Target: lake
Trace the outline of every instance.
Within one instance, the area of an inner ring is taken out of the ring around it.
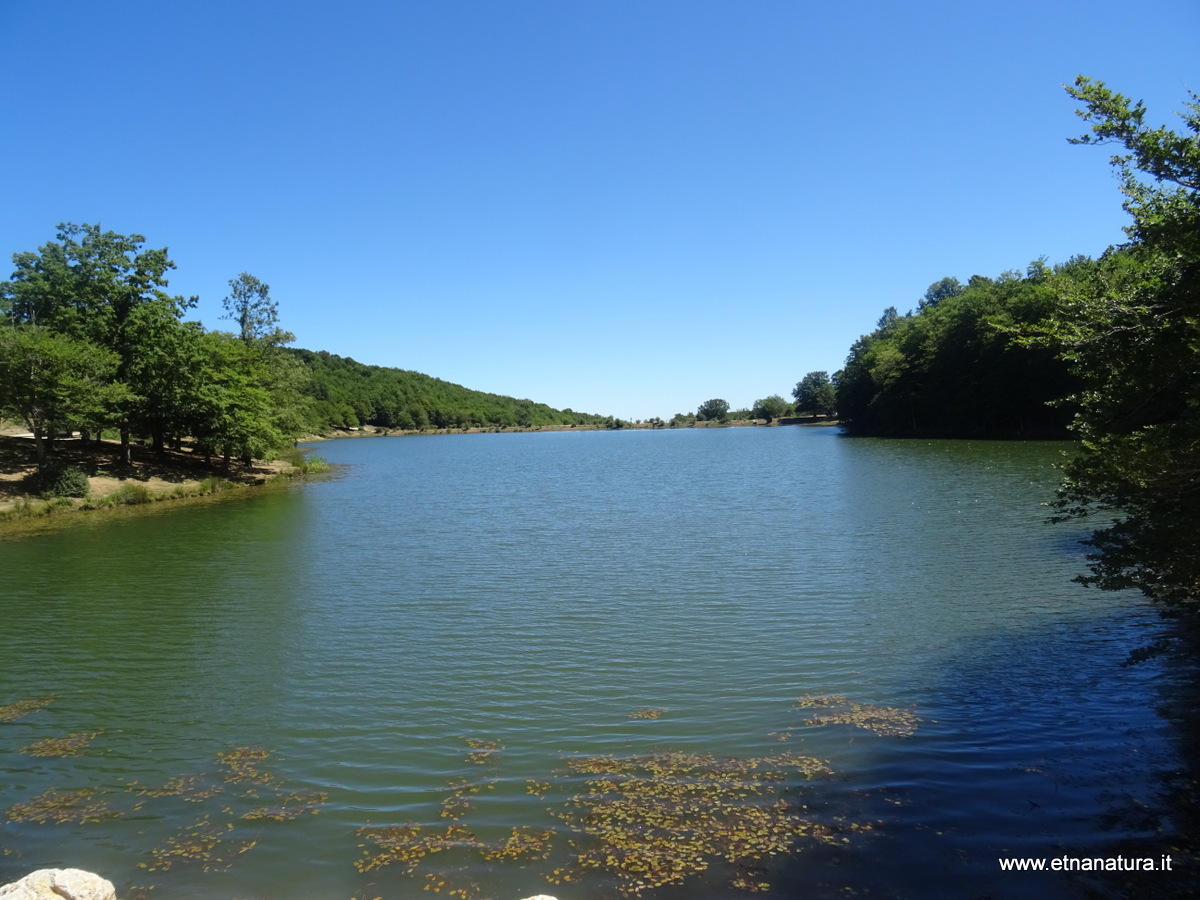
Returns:
[[[78,866],[110,877],[122,898],[519,898],[542,892],[579,900],[627,895],[660,898],[766,897],[1089,896],[1090,877],[1000,871],[998,857],[1110,856],[1131,846],[1166,853],[1172,826],[1162,780],[1180,767],[1177,735],[1156,711],[1176,682],[1162,660],[1122,667],[1129,654],[1167,633],[1157,614],[1135,595],[1098,593],[1071,582],[1085,568],[1080,527],[1043,525],[1066,444],[849,440],[834,428],[786,427],[436,436],[325,441],[314,449],[337,466],[333,476],[227,503],[166,505],[1,544],[0,703],[11,705],[0,734],[0,884],[43,866]]]

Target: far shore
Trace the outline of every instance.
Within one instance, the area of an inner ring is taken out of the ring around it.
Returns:
[[[717,421],[703,421],[673,426],[668,423],[659,425],[648,422],[623,422],[619,429],[605,424],[572,425],[518,426],[475,426],[460,428],[426,429],[422,430],[388,429],[369,425],[331,430],[326,434],[301,436],[297,443],[306,443],[354,437],[417,436],[448,434],[519,433],[575,431],[648,430],[667,431],[700,428],[755,427],[774,427],[788,425],[796,425],[826,427],[839,425],[840,421],[836,418],[806,417],[788,417],[768,422],[764,419]]]
[[[207,462],[188,447],[160,451],[134,443],[131,466],[120,462],[120,444],[111,440],[92,441],[85,447],[77,436],[55,438],[53,456],[62,465],[80,468],[88,477],[87,497],[43,499],[32,481],[38,470],[33,436],[13,423],[0,423],[0,536],[23,532],[51,520],[62,521],[65,514],[102,509],[133,507],[163,501],[198,499],[310,473],[300,450],[273,461],[253,460],[248,465],[234,459],[227,470],[219,457]],[[425,435],[615,430],[608,425],[479,427],[415,430],[385,429],[367,425],[299,437],[297,444],[345,438]],[[673,430],[693,428],[772,427],[781,425],[836,426],[837,420],[805,418],[780,419],[769,423],[764,420],[714,421],[674,426],[649,423],[622,423],[620,430]]]

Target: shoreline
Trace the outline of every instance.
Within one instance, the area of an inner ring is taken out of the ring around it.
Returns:
[[[132,446],[132,466],[119,463],[119,443],[99,439],[84,446],[77,437],[55,438],[54,458],[63,465],[77,468],[86,473],[89,491],[85,497],[43,498],[31,481],[37,469],[33,436],[10,426],[0,431],[0,540],[92,519],[82,513],[142,510],[177,501],[208,501],[246,496],[250,490],[329,471],[324,461],[311,468],[298,448],[270,461],[254,460],[248,465],[233,460],[228,471],[220,460],[207,463],[188,449],[156,451],[139,443]],[[371,425],[300,436],[296,445],[348,438],[403,437],[461,434],[636,430],[668,431],[695,428],[776,427],[784,425],[837,426],[839,421],[790,417],[768,423],[763,420],[691,423],[673,426],[648,422],[622,424],[619,429],[606,425],[501,426],[410,430],[377,428]]]
[[[297,439],[297,444],[314,443],[329,440],[364,437],[407,437],[456,434],[525,433],[587,431],[625,431],[634,430],[673,431],[703,428],[758,427],[776,427],[794,425],[813,427],[840,426],[840,420],[808,417],[788,417],[770,422],[763,420],[704,421],[673,426],[668,423],[659,425],[646,422],[622,424],[619,428],[602,424],[573,425],[515,426],[473,426],[462,428],[425,429],[421,430],[388,429],[369,425],[335,430],[321,435],[305,435]]]
[[[112,441],[95,441],[84,447],[76,437],[55,439],[55,461],[83,472],[89,489],[85,496],[44,498],[33,479],[38,470],[33,439],[20,433],[0,434],[0,538],[23,534],[55,524],[79,521],[90,518],[79,514],[159,506],[166,501],[221,499],[243,496],[246,491],[278,481],[286,482],[310,473],[299,452],[273,461],[255,460],[248,466],[234,460],[227,471],[220,460],[208,464],[200,457],[193,457],[189,449],[157,452],[150,448],[134,445],[131,466],[120,463],[120,445]]]

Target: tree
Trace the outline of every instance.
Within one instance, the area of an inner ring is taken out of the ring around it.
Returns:
[[[119,363],[116,355],[86,341],[73,339],[41,327],[25,326],[0,327],[0,412],[15,413],[33,433],[39,467],[45,464],[55,432],[81,426],[91,427],[101,420],[110,404],[123,398],[124,388],[111,382]]]
[[[796,386],[793,391],[797,412],[808,411],[814,416],[820,415],[831,416],[836,408],[836,391],[827,371],[814,371],[807,374]]]
[[[265,344],[276,347],[294,341],[294,336],[278,327],[278,305],[269,296],[270,286],[251,274],[243,272],[235,279],[229,280],[231,294],[222,300],[226,313],[223,318],[235,321],[239,327],[238,335],[243,342]]]
[[[787,415],[790,410],[790,405],[781,395],[771,395],[757,401],[754,405],[752,412],[755,418],[764,418],[768,424],[773,420]]]
[[[1060,518],[1076,518],[1098,511],[1119,513],[1116,523],[1093,534],[1092,575],[1081,580],[1107,588],[1136,587],[1156,599],[1196,611],[1200,604],[1200,372],[1200,97],[1193,93],[1182,117],[1189,134],[1146,126],[1144,106],[1108,89],[1103,83],[1081,76],[1066,91],[1085,105],[1076,112],[1091,128],[1072,144],[1116,144],[1126,151],[1110,158],[1120,175],[1125,209],[1132,215],[1129,246],[1102,259],[1089,280],[1072,293],[1064,311],[1047,330],[1047,340],[1065,356],[1082,383],[1075,426],[1081,442],[1080,453],[1067,469],[1057,502]]]
[[[714,398],[701,403],[696,414],[697,419],[702,420],[720,421],[723,422],[727,419],[729,411],[729,404],[724,399]]]
[[[900,318],[897,310],[895,306],[889,306],[884,311],[876,323],[876,329],[880,331],[885,331],[894,325]]]
[[[923,310],[929,307],[935,306],[946,299],[958,296],[963,292],[964,287],[955,277],[944,277],[928,287],[923,297],[919,302],[919,308]]]

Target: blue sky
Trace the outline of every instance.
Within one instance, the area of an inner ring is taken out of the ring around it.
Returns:
[[[1172,123],[1191,89],[1200,92],[1200,5],[1193,0],[1061,2],[802,2],[798,0],[450,0],[347,2],[0,0],[3,205],[0,254],[31,250],[52,239],[58,222],[94,223],[171,248],[173,292],[202,298],[193,316],[216,329],[229,280],[245,270],[266,281],[298,346],[423,372],[474,388],[630,419],[688,411],[712,396],[738,407],[791,388],[807,371],[840,369],[850,345],[891,304],[905,312],[941,276],[996,275],[1044,255],[1054,262],[1120,242],[1126,219],[1105,150],[1066,144],[1083,127],[1061,85],[1083,72],[1147,103],[1152,123]]]

